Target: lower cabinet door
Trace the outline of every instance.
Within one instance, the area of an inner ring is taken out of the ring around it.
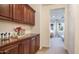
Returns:
[[[30,52],[30,41],[31,40],[27,39],[23,42],[24,44],[24,54],[29,54]]]
[[[7,54],[18,54],[18,45],[14,45],[4,50],[4,53]]]
[[[39,35],[37,36],[36,37],[35,43],[37,44],[35,44],[36,50],[37,52],[39,50],[40,46],[40,39]]]
[[[35,52],[35,37],[33,37],[32,39],[31,37],[30,44],[30,54],[34,54]]]
[[[18,50],[19,54],[29,54],[29,48],[30,42],[29,44],[30,40],[26,39],[20,43],[18,47]]]
[[[19,42],[21,43],[18,45],[18,53],[20,54],[24,54],[24,46],[23,42]]]

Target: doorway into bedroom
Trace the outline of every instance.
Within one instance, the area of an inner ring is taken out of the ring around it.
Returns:
[[[50,20],[50,44],[52,48],[57,48],[61,47],[64,48],[64,8],[59,8],[57,9],[52,9],[50,12],[51,19]]]

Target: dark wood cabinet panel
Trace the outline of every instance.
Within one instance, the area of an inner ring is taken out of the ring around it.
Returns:
[[[6,50],[5,52],[9,54],[18,54],[18,46],[16,45],[14,46],[13,46]]]
[[[33,54],[35,53],[35,37],[33,37],[32,39],[31,37],[30,44],[30,53]]]
[[[10,5],[8,4],[0,4],[0,15],[2,16],[9,17]]]
[[[25,24],[29,24],[29,8],[26,6],[24,6],[24,22]]]
[[[35,25],[35,13],[36,12],[32,11],[32,23],[30,24]]]
[[[24,17],[25,15],[25,23],[30,25],[34,25],[35,23],[35,11],[34,11],[27,5],[24,6],[25,11],[23,12],[25,12]]]
[[[35,48],[36,46],[35,51],[38,51],[40,47],[40,36],[38,34],[36,37],[35,44]]]
[[[18,22],[23,23],[24,19],[24,6],[21,4],[14,4],[13,7],[13,18],[15,22]]]
[[[4,54],[18,54],[18,45],[13,45],[9,47],[4,50]]]
[[[27,39],[23,42],[24,46],[24,54],[29,54],[30,50],[30,41],[31,40]]]
[[[32,25],[32,20],[33,20],[32,16],[32,12],[33,11],[29,10],[29,21],[30,19],[29,24]]]
[[[29,10],[29,15],[28,13],[29,17],[28,16],[29,20],[29,24],[31,25],[34,25],[35,23],[35,12],[30,9]]]
[[[9,4],[9,16],[11,19],[12,21],[13,15],[13,5],[11,4]]]
[[[0,4],[0,18],[2,19],[9,20],[13,20],[10,18],[14,17],[12,15],[12,5],[8,4]]]
[[[23,41],[19,43],[18,46],[18,52],[19,54],[23,54],[24,52],[24,46]]]

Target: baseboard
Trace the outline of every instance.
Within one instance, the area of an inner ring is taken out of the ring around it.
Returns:
[[[41,50],[43,48],[50,48],[48,47],[40,47],[39,49]]]

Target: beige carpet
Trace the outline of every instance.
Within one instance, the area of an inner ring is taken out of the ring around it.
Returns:
[[[52,49],[54,48],[50,49],[52,48],[43,47],[42,49],[37,52],[37,54],[67,54],[66,50],[65,50],[62,48],[56,48]]]
[[[64,43],[61,38],[52,38],[50,39],[51,47],[50,48],[44,47],[37,52],[37,54],[67,54],[66,50],[64,48]]]

